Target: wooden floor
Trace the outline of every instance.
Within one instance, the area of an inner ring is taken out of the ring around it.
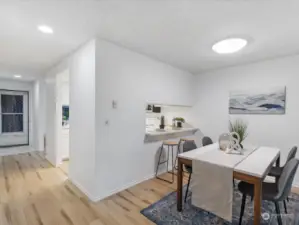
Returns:
[[[154,224],[140,214],[140,210],[157,201],[167,194],[176,190],[176,183],[171,184],[155,179],[151,179],[119,193],[97,203],[89,202],[87,198],[75,187],[68,181],[66,170],[59,168],[54,168],[38,153],[30,153],[11,156],[0,157],[0,225],[104,225],[115,225]],[[171,178],[168,173],[163,176]],[[183,180],[187,183],[187,175]]]
[[[97,203],[92,203],[75,187],[67,180],[67,162],[60,168],[54,168],[38,153],[28,153],[12,156],[8,156],[0,157],[0,225],[104,225],[131,225],[154,224],[140,214],[140,210],[159,200],[167,194],[176,190],[176,183],[171,184],[155,179],[151,179],[119,193]],[[170,178],[170,174],[165,174],[163,178]],[[188,178],[186,174],[184,181],[186,184]],[[293,191],[299,193],[298,189],[293,189]]]

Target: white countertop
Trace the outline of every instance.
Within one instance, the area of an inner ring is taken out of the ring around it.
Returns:
[[[197,128],[181,128],[179,129],[165,129],[163,132],[163,130],[147,129],[146,130],[146,135],[155,136],[157,135],[172,134],[183,132],[193,131],[197,131],[199,129]]]
[[[146,142],[150,142],[161,141],[175,138],[179,138],[193,135],[200,129],[196,128],[187,128],[175,129],[167,128],[169,129],[165,129],[165,131],[152,129],[147,129],[145,134],[145,138],[144,141]]]

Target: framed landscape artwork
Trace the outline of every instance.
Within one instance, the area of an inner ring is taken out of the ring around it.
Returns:
[[[243,91],[231,91],[229,97],[229,113],[232,114],[285,114],[286,96],[286,87],[284,86],[282,87],[274,87],[270,88],[266,87],[265,88]]]

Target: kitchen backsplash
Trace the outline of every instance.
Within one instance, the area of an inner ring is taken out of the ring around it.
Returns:
[[[147,112],[146,115],[146,127],[158,127],[160,123],[160,119],[162,115],[165,117],[165,125],[171,126],[172,124],[172,119],[175,117],[182,117],[186,119],[188,122],[188,118],[185,117],[187,116],[189,109],[190,111],[190,107],[180,106],[173,106],[163,105],[159,105],[161,108],[161,113],[157,113]]]

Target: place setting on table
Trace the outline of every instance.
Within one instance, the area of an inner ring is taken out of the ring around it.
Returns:
[[[169,194],[157,202],[142,210],[141,213],[149,219],[158,225],[177,224],[207,225],[210,224],[240,225],[281,224],[295,225],[299,224],[299,195],[291,192],[293,182],[298,166],[299,162],[296,158],[297,147],[295,146],[289,151],[288,156],[284,165],[280,165],[280,149],[274,147],[243,144],[247,134],[247,124],[240,120],[230,123],[230,132],[220,135],[218,142],[214,143],[210,137],[202,137],[202,147],[198,148],[195,143],[184,143],[183,148],[183,153],[178,154],[177,186],[177,190]],[[183,185],[184,168],[188,170],[189,177],[187,185]],[[265,181],[266,176],[272,178]]]

